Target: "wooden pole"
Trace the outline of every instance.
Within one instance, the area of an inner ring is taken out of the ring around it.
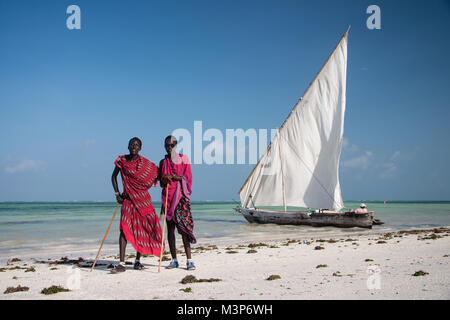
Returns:
[[[90,272],[92,272],[93,268],[94,268],[99,256],[101,250],[108,233],[113,222],[118,209],[120,204],[118,203],[113,216],[107,230],[102,242],[95,260],[91,268]]]
[[[161,246],[160,259],[159,263],[158,272],[160,272],[160,268],[161,266],[163,253],[164,241],[164,235],[166,220],[167,209],[168,193],[168,183],[166,186],[166,194],[165,205],[164,220],[162,234]]]

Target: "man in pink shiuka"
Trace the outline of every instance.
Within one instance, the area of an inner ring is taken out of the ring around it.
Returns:
[[[196,239],[193,233],[194,224],[191,212],[190,200],[192,181],[191,165],[187,156],[175,152],[177,143],[176,137],[168,136],[165,140],[165,148],[167,155],[160,161],[159,168],[159,177],[162,190],[162,214],[165,210],[166,194],[168,194],[167,205],[167,216],[166,216],[168,232],[168,241],[171,254],[172,260],[167,268],[178,268],[177,254],[175,238],[175,226],[178,232],[182,237],[187,259],[187,270],[194,270],[195,266],[191,258],[191,250],[190,243],[196,243]]]

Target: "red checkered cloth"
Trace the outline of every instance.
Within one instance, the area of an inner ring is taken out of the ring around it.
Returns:
[[[149,254],[160,257],[162,232],[158,217],[152,204],[152,200],[148,191],[149,187],[156,186],[158,168],[154,163],[139,155],[134,161],[126,161],[125,156],[119,156],[115,162],[116,166],[120,169],[124,190],[124,201],[122,205],[121,212],[120,229],[124,234],[126,238],[132,245],[136,251],[142,254]]]

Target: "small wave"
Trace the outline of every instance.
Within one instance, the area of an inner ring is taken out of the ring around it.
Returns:
[[[3,225],[14,225],[31,224],[38,224],[50,222],[49,220],[27,220],[23,221],[10,221],[0,223]]]
[[[205,218],[199,218],[195,220],[199,222],[211,222],[218,223],[216,222],[231,223],[245,224],[247,223],[246,221],[238,220],[229,220],[223,219]]]

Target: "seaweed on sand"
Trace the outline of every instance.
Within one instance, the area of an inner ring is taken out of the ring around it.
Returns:
[[[325,248],[321,246],[317,246],[313,249],[316,250],[321,250],[325,249]]]
[[[9,259],[7,262],[8,265],[11,263],[23,261],[21,259],[17,258],[11,258],[13,259]]]
[[[265,280],[271,281],[280,279],[282,278],[278,275],[271,275]]]
[[[180,282],[180,283],[185,284],[191,283],[208,282],[216,282],[223,281],[220,279],[213,278],[207,279],[197,279],[195,276],[191,275],[187,275],[187,276],[183,278]]]
[[[192,288],[190,287],[186,287],[188,288],[183,288],[178,290],[186,293],[192,293]]]
[[[85,260],[81,257],[75,260],[76,259],[70,259],[66,256],[64,257],[63,257],[59,260],[51,260],[47,263],[49,263],[49,265],[58,264],[56,265],[63,264],[80,264],[81,262],[85,262]],[[42,264],[42,261],[41,262]]]
[[[418,271],[417,271],[411,276],[424,276],[429,274],[430,273],[420,270]]]
[[[248,254],[257,253],[257,250],[251,249],[247,251]]]
[[[315,267],[317,268],[322,268],[329,267],[325,264],[320,264]]]
[[[248,245],[249,248],[253,248],[265,246],[269,246],[267,244],[263,243],[252,243]]]
[[[399,235],[411,235],[416,234],[433,232],[436,233],[446,233],[450,232],[450,228],[445,227],[441,227],[439,228],[435,228],[431,230],[401,230],[396,233]]]
[[[15,267],[5,268],[0,268],[0,272],[5,272],[7,270],[13,270],[28,269],[23,267],[17,266],[13,266]]]
[[[439,235],[437,235],[434,233],[431,234],[424,237],[420,237],[420,235],[417,240],[435,240],[443,237]]]
[[[42,289],[41,294],[47,295],[59,293],[57,292],[68,292],[71,290],[67,289],[66,289],[60,286],[53,285],[53,286],[46,288]]]
[[[319,239],[315,241],[317,242],[321,242],[334,243],[339,242],[336,240],[332,239],[326,240],[322,239]]]
[[[442,227],[438,228],[434,228],[433,231],[435,233],[442,233],[450,231],[450,229],[445,227]]]
[[[392,233],[387,233],[385,234],[378,239],[391,240],[394,236],[394,234]]]
[[[23,286],[18,285],[17,287],[8,287],[4,292],[4,294],[15,293],[15,292],[28,291],[29,289],[29,287]]]

